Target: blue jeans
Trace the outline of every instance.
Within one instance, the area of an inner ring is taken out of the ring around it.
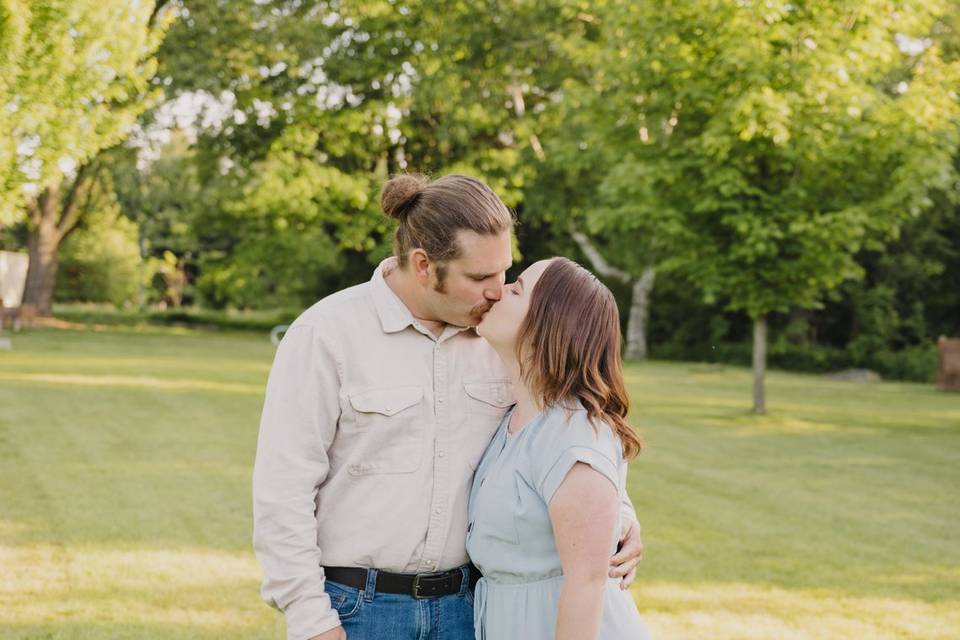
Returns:
[[[469,588],[469,572],[465,567],[459,593],[431,598],[416,599],[411,595],[375,592],[377,569],[368,569],[366,585],[363,590],[326,580],[325,588],[339,616],[348,640],[474,640],[473,595]]]

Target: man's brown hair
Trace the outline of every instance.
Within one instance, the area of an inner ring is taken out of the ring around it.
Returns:
[[[381,208],[386,215],[399,221],[394,240],[394,251],[401,267],[406,267],[410,250],[421,247],[431,260],[438,264],[438,278],[442,284],[445,262],[459,257],[461,249],[457,240],[457,233],[462,230],[468,230],[484,235],[495,235],[512,228],[514,221],[512,213],[488,185],[475,178],[459,174],[451,174],[434,181],[421,174],[402,174],[393,177],[384,184],[380,197]]]

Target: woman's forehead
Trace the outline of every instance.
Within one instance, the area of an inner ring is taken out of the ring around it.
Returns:
[[[549,266],[554,259],[550,258],[535,262],[522,272],[521,276],[528,283],[539,278],[542,274]]]

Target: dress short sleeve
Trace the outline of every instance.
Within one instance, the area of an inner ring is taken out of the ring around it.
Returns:
[[[545,465],[546,471],[536,487],[544,501],[548,504],[566,476],[576,463],[581,462],[589,465],[608,479],[619,492],[619,472],[616,464],[606,455],[598,449],[590,446],[578,445],[573,445],[562,450],[552,464]]]

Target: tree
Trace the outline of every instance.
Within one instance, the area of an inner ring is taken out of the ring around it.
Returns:
[[[609,264],[594,244],[584,232],[577,229],[571,229],[570,234],[594,268],[601,276],[613,278],[631,286],[631,306],[627,328],[627,337],[624,357],[630,359],[643,359],[647,357],[648,349],[646,337],[646,326],[649,313],[649,300],[656,273],[655,267],[647,266],[639,278],[634,278],[630,273]]]
[[[193,223],[201,210],[210,205],[211,193],[200,181],[195,155],[184,132],[175,130],[159,152],[146,166],[140,157],[141,149],[126,145],[111,150],[109,167],[115,193],[124,215],[133,222],[138,234],[137,242],[140,259],[135,302],[139,308],[152,301],[166,300],[172,303],[183,300],[186,295],[188,272],[194,273],[199,247]],[[158,271],[163,278],[152,278],[151,274]]]
[[[524,164],[524,150],[531,136],[518,104],[539,104],[550,98],[529,85],[534,59],[549,59],[530,37],[529,27],[552,15],[548,6],[498,7],[494,30],[475,27],[490,17],[488,9],[458,2],[431,3],[343,2],[334,8],[286,2],[242,3],[225,19],[216,2],[200,0],[183,4],[189,15],[173,28],[161,52],[161,75],[170,78],[170,94],[203,90],[231,105],[232,111],[221,124],[201,131],[196,151],[202,181],[220,194],[211,207],[195,219],[196,234],[204,251],[199,280],[201,291],[215,304],[249,304],[314,297],[320,284],[362,255],[366,264],[385,254],[392,225],[377,211],[375,193],[389,174],[407,170],[441,173],[461,171],[484,177],[510,204],[519,205],[530,166]],[[198,47],[208,53],[195,56]]]
[[[203,247],[198,288],[206,300],[218,306],[260,307],[270,305],[297,305],[315,298],[325,275],[341,269],[344,252],[362,253],[375,258],[389,227],[387,219],[377,210],[377,195],[381,180],[375,180],[370,172],[347,173],[324,161],[317,147],[319,133],[303,125],[287,127],[263,159],[251,164],[245,172],[222,184],[218,202],[214,207],[200,211],[195,219],[195,230]]]
[[[94,205],[78,226],[78,230],[64,242],[59,253],[60,268],[54,297],[59,301],[108,302],[120,307],[133,301],[141,274],[139,269],[141,262],[137,244],[138,231],[134,222],[124,217],[109,187],[109,179],[104,179],[95,187],[96,193],[92,194]]]
[[[590,3],[561,0],[542,3],[516,3],[484,8],[485,16],[473,5],[454,2],[429,18],[436,62],[422,66],[431,72],[416,85],[411,117],[426,119],[433,127],[423,127],[424,138],[411,137],[411,147],[435,156],[446,150],[462,149],[461,162],[487,178],[493,186],[519,209],[521,242],[525,252],[546,255],[579,251],[599,275],[627,285],[631,298],[626,324],[626,357],[636,359],[647,357],[646,324],[659,254],[655,243],[632,234],[628,242],[596,224],[599,212],[598,190],[608,170],[620,159],[604,139],[612,133],[591,111],[582,109],[581,94],[593,92],[592,80],[597,70],[607,64],[606,35]],[[490,27],[480,30],[470,27],[482,20]]]
[[[943,62],[939,48],[924,41],[948,6],[943,2],[892,2],[885,0],[846,2],[766,3],[678,0],[665,7],[642,3],[613,3],[604,15],[611,38],[607,66],[598,66],[592,83],[593,95],[582,107],[599,113],[620,141],[613,152],[622,157],[601,185],[609,203],[602,224],[609,232],[630,233],[632,229],[649,230],[671,249],[665,265],[684,274],[699,287],[707,300],[728,299],[728,309],[745,312],[754,322],[754,412],[763,414],[767,315],[794,307],[817,308],[826,292],[862,272],[853,258],[862,246],[880,246],[907,219],[926,208],[930,188],[947,186],[952,177],[951,155],[956,146],[956,65]]]
[[[539,116],[537,124],[542,142],[535,173],[524,191],[524,222],[541,233],[557,236],[550,254],[579,250],[591,268],[602,277],[625,285],[629,291],[629,310],[626,317],[624,358],[643,360],[648,354],[647,326],[658,262],[663,258],[652,234],[640,233],[635,223],[625,234],[613,230],[603,209],[610,206],[601,200],[600,189],[608,172],[621,159],[616,154],[617,140],[609,144],[604,139],[608,132],[603,123],[581,108],[580,95],[590,75],[589,69],[600,63],[583,43],[578,48],[577,59],[582,61],[582,74],[565,80],[555,92],[553,102]]]
[[[57,250],[63,241],[76,227],[102,164],[96,161],[97,154],[124,139],[137,116],[145,110],[156,95],[147,85],[157,66],[153,56],[172,14],[159,15],[154,2],[131,3],[120,0],[40,0],[24,3],[8,0],[0,6],[0,62],[3,72],[0,84],[0,137],[0,170],[3,182],[0,191],[0,206],[8,223],[28,213],[30,263],[23,303],[49,314],[57,269]]]
[[[184,3],[186,18],[175,25],[160,52],[161,74],[171,100],[188,94],[213,96],[227,116],[197,129],[198,138],[190,160],[204,189],[203,205],[191,217],[191,231],[197,242],[197,289],[206,302],[219,306],[301,305],[315,298],[361,255],[364,271],[387,248],[391,222],[377,211],[376,194],[387,173],[389,150],[396,142],[388,134],[394,75],[400,73],[401,60],[389,52],[398,14],[385,2],[345,3],[335,8],[284,1],[240,3],[225,17],[218,2],[198,0]]]

